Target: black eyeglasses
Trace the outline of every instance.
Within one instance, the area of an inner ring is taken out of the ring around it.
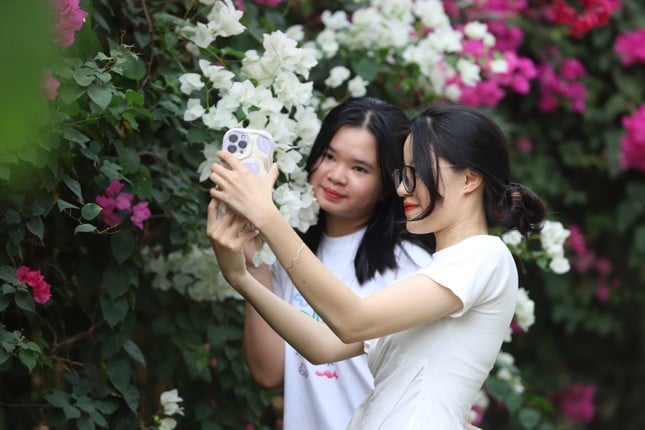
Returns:
[[[392,177],[394,184],[396,190],[399,186],[402,182],[406,193],[411,193],[415,190],[416,186],[416,171],[414,167],[409,165],[405,165],[399,169],[394,169],[392,173]]]

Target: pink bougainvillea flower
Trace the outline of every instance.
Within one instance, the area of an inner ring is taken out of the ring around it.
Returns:
[[[575,382],[565,387],[555,394],[554,398],[559,406],[561,413],[573,420],[581,422],[589,422],[593,420],[595,413],[594,399],[596,391],[596,387]]]
[[[31,287],[32,295],[35,302],[42,304],[47,302],[51,297],[51,288],[50,284],[46,282],[40,270],[33,270],[28,267],[23,265],[16,270],[16,276],[19,282]]]
[[[622,65],[627,66],[638,63],[645,63],[645,28],[642,28],[635,31],[618,35],[614,44],[613,49],[618,55]]]
[[[620,148],[621,152],[620,167],[625,170],[629,169],[633,169],[641,171],[645,171],[645,103],[639,109],[631,115],[622,117],[621,122],[627,133],[620,139]]]
[[[45,91],[46,98],[49,100],[53,100],[56,99],[60,85],[60,82],[54,78],[50,70],[46,70],[43,83],[43,87]]]
[[[134,195],[123,191],[124,183],[118,180],[113,180],[105,189],[104,194],[96,196],[95,202],[103,209],[99,215],[99,219],[106,224],[112,227],[119,225],[122,221],[124,215],[129,216],[132,223],[143,231],[143,222],[152,216],[148,206],[148,202],[142,201],[133,205]]]
[[[148,219],[151,215],[151,211],[150,211],[148,206],[148,202],[144,201],[143,202],[139,202],[132,207],[132,214],[130,218],[131,222],[137,227],[143,231],[143,222]]]
[[[58,20],[57,24],[55,26],[55,42],[64,47],[71,46],[75,40],[75,33],[82,28],[84,22],[87,15],[87,12],[80,9],[79,0],[52,0]]]

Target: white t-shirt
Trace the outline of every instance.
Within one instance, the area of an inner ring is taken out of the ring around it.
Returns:
[[[365,342],[369,366],[375,378],[375,389],[352,417],[349,430],[379,429],[412,430],[452,430],[465,428],[471,406],[494,364],[509,327],[515,309],[518,289],[518,276],[516,266],[508,247],[496,236],[481,235],[468,238],[457,244],[434,253],[431,264],[417,271],[452,291],[463,302],[463,309],[437,321],[377,339]]]
[[[373,378],[368,368],[366,355],[362,355],[348,360],[320,365],[313,365],[301,356],[298,352],[285,342],[284,417],[284,430],[341,430],[345,428],[353,412],[373,388]],[[355,275],[354,260],[360,241],[365,233],[365,228],[342,238],[323,236],[316,255],[330,271],[360,296],[368,296],[396,279],[404,276],[431,262],[431,255],[419,247],[406,242],[395,250],[399,267],[396,271],[389,270],[378,275],[360,287]],[[303,312],[322,323],[321,319],[298,292],[282,267],[277,262],[273,267],[273,285],[275,293]]]

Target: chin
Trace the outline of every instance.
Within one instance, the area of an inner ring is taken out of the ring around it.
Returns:
[[[418,221],[407,221],[406,224],[406,229],[409,233],[416,234],[423,234],[428,233],[430,232],[425,229],[424,230]]]

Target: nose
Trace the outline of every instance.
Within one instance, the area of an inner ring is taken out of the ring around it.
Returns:
[[[410,195],[410,193],[406,191],[402,181],[401,181],[396,188],[396,192],[399,197],[404,197]]]
[[[328,171],[327,178],[333,183],[338,184],[342,184],[346,183],[347,176],[345,167],[340,163],[335,163]]]

